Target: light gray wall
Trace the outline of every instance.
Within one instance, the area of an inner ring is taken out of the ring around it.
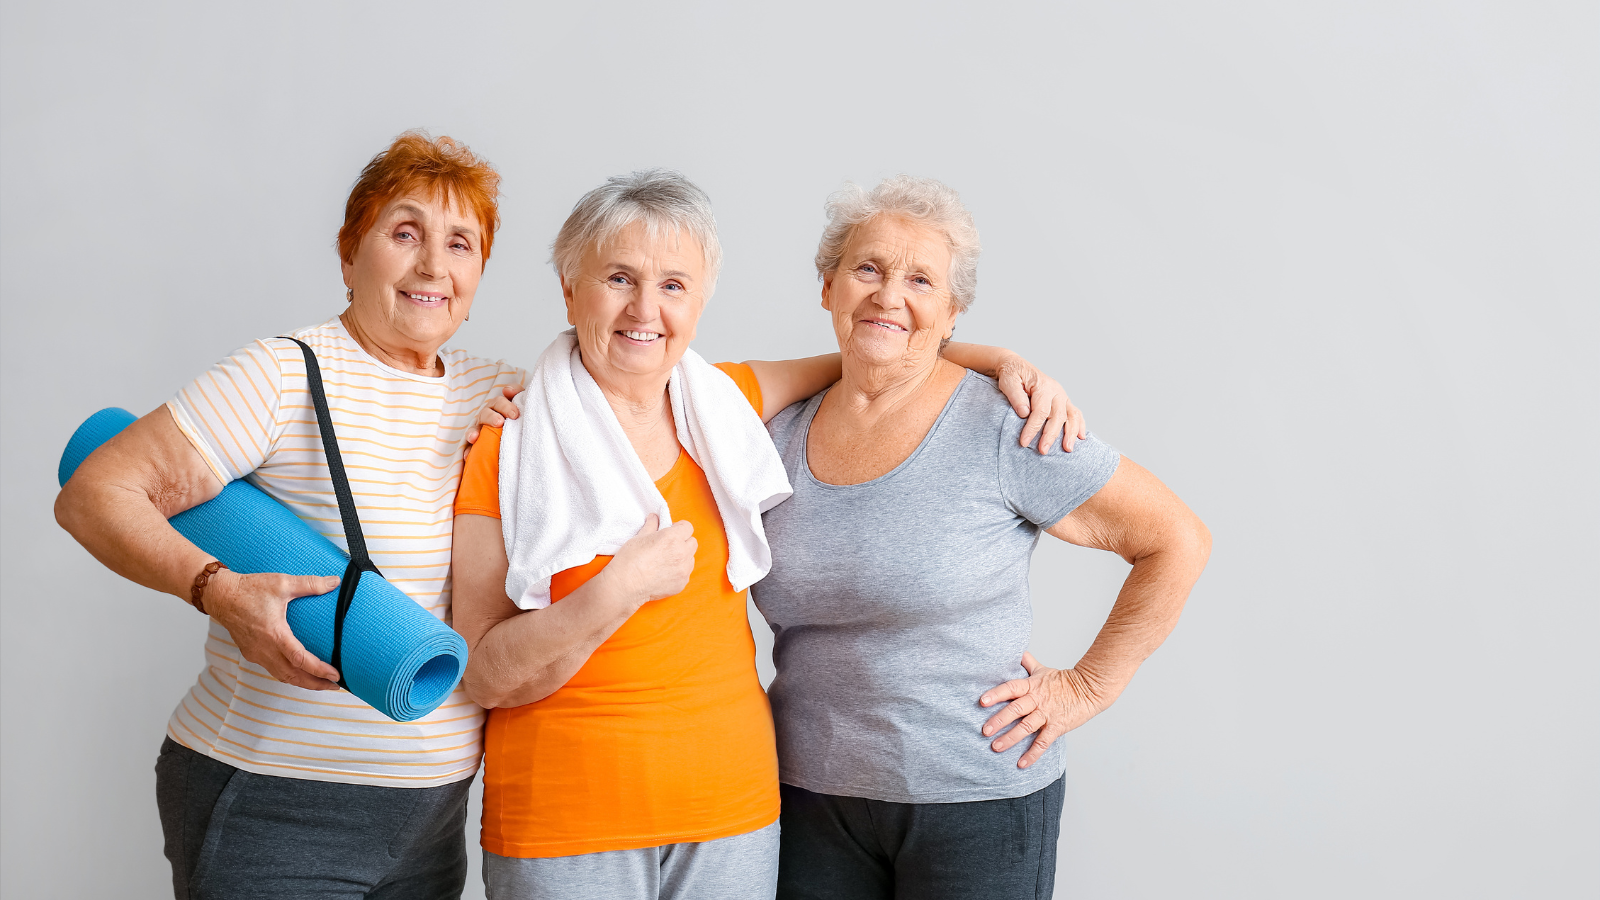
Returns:
[[[0,290],[3,294],[3,818],[3,893],[8,897],[162,897],[166,888],[151,770],[167,715],[201,665],[201,616],[108,574],[52,523],[55,459],[75,423],[102,405],[151,410],[205,366],[252,339],[324,319],[343,306],[333,235],[358,168],[400,130],[419,125],[466,140],[505,173],[504,225],[474,312],[454,344],[528,364],[562,322],[545,248],[574,199],[605,176],[647,165],[680,167],[716,201],[728,263],[697,343],[709,359],[811,354],[832,346],[809,263],[830,189],[903,171],[940,177],[963,192],[984,234],[979,298],[958,336],[1016,347],[1066,383],[1098,432],[1162,477],[1210,523],[1216,551],[1179,628],[1113,709],[1072,736],[1058,886],[1070,898],[1577,897],[1600,891],[1596,625],[1600,107],[1595,3],[1520,2],[872,4],[561,4],[490,11],[476,4],[28,4],[0,6]],[[1055,666],[1073,663],[1105,615],[1126,566],[1109,556],[1047,543],[1035,556],[1036,654]]]

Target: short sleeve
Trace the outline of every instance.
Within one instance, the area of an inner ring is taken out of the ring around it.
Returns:
[[[166,404],[175,422],[224,485],[248,475],[264,463],[282,430],[279,418],[284,377],[275,349],[259,340],[219,362],[181,390]]]
[[[1012,414],[1002,431],[999,449],[999,480],[1002,493],[1008,505],[1017,514],[1043,528],[1050,528],[1099,491],[1113,477],[1121,458],[1119,451],[1092,435],[1077,442],[1073,451],[1067,454],[1058,447],[1043,456],[1035,449],[1018,445],[1024,420]]]
[[[750,403],[759,417],[763,415],[763,398],[759,382],[752,368],[745,364],[741,363],[724,362],[715,364],[715,367],[727,374],[735,383]]]
[[[503,428],[486,426],[481,429],[478,438],[469,451],[464,467],[455,502],[455,515],[470,514],[501,518],[498,493],[499,455]]]

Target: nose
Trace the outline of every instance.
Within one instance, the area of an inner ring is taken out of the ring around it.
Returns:
[[[416,271],[419,276],[432,280],[440,276],[447,268],[445,262],[447,251],[444,238],[425,240],[417,256]]]
[[[626,311],[629,316],[639,322],[649,322],[658,317],[659,305],[656,299],[650,296],[649,292],[635,289],[632,297],[626,307]]]

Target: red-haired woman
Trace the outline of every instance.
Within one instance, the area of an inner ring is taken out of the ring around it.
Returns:
[[[484,712],[458,691],[437,710],[416,722],[396,723],[334,684],[340,674],[305,650],[286,624],[285,609],[292,598],[333,590],[339,579],[231,572],[172,528],[166,518],[209,500],[233,479],[247,478],[343,548],[345,538],[310,396],[302,350],[291,340],[267,337],[224,359],[89,457],[58,496],[56,517],[99,561],[141,585],[175,595],[210,617],[203,672],[172,715],[156,766],[158,802],[176,897],[312,897],[431,898],[459,896],[467,870],[464,825],[467,792],[479,762]],[[451,513],[466,433],[489,396],[526,378],[520,369],[443,347],[466,318],[498,227],[498,174],[459,142],[407,132],[370,162],[352,190],[338,241],[348,305],[340,315],[292,334],[314,349],[370,555],[389,580],[446,622],[450,617]]]

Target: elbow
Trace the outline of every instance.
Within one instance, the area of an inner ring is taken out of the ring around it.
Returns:
[[[80,539],[80,535],[84,518],[82,491],[82,484],[75,478],[69,480],[56,497],[53,509],[56,523],[76,539]]]
[[[1185,543],[1188,554],[1195,562],[1196,571],[1203,570],[1209,559],[1212,545],[1212,538],[1209,529],[1199,517],[1191,513],[1191,521]]]

